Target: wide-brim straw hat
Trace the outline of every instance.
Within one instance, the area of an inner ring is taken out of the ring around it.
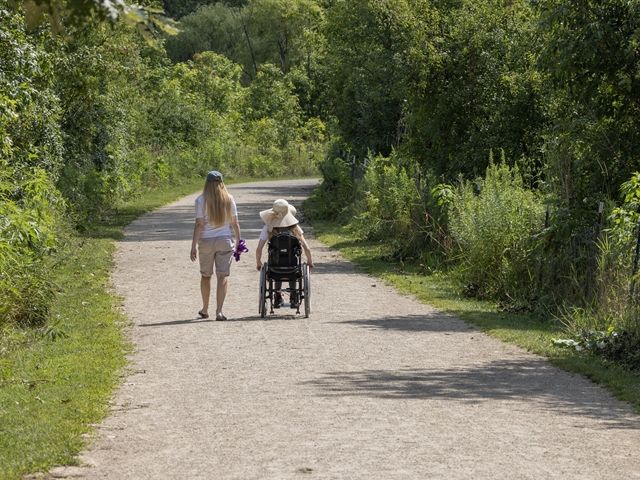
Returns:
[[[296,209],[285,200],[283,199],[277,199],[273,204],[273,208],[259,212],[260,216],[264,223],[268,226],[270,232],[274,228],[286,227],[298,224],[299,222],[295,217],[296,213]]]

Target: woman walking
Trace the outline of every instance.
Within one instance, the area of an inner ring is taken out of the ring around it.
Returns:
[[[190,256],[191,260],[195,261],[199,253],[201,280],[201,291],[203,307],[197,314],[202,318],[209,318],[209,301],[211,289],[211,278],[214,272],[214,264],[217,281],[216,292],[216,320],[226,320],[222,310],[227,291],[230,267],[235,246],[240,244],[241,239],[236,206],[234,199],[226,190],[221,172],[215,171],[210,171],[207,176],[202,195],[197,198],[195,204],[196,218]],[[232,236],[235,235],[235,244]]]

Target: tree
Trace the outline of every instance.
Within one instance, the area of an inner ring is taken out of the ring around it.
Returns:
[[[327,79],[331,114],[335,117],[342,137],[351,147],[352,151],[362,157],[369,151],[388,155],[393,147],[398,145],[398,128],[403,115],[405,88],[405,77],[399,54],[406,48],[406,28],[411,21],[411,10],[408,0],[354,0],[347,2],[335,2],[328,8],[322,32],[326,39],[326,59],[324,65],[324,73]]]
[[[181,19],[180,33],[165,40],[165,48],[169,57],[174,63],[187,61],[193,59],[194,55],[206,51],[212,51],[223,55],[244,66],[241,49],[244,45],[241,31],[238,27],[229,7],[221,3],[202,6],[194,13],[187,15]]]
[[[636,0],[542,0],[537,3],[541,17],[541,31],[545,39],[538,65],[549,77],[556,89],[553,100],[555,127],[546,134],[546,149],[551,173],[554,175],[559,195],[567,205],[579,203],[593,207],[605,197],[614,198],[621,184],[640,168],[640,144],[637,133],[637,126],[640,121],[640,45],[638,41],[640,30],[640,3]]]
[[[482,174],[486,168],[491,149],[504,151],[511,166],[523,157],[539,161],[540,129],[546,124],[543,79],[534,68],[535,57],[530,52],[536,48],[536,18],[526,1],[503,2],[499,0],[463,1],[446,5],[435,12],[424,9],[416,14],[419,19],[418,27],[411,34],[411,45],[405,56],[408,69],[406,136],[405,151],[420,162],[424,168],[454,180],[460,173],[468,177]]]
[[[246,89],[241,106],[242,116],[245,122],[245,128],[250,129],[252,128],[258,132],[258,142],[264,145],[272,142],[266,141],[267,137],[271,137],[279,148],[284,148],[290,141],[298,136],[298,131],[301,125],[301,110],[297,98],[293,92],[293,86],[283,75],[277,65],[265,64],[258,73],[254,82]]]
[[[200,6],[222,3],[228,6],[237,7],[241,6],[246,3],[246,0],[225,0],[221,2],[218,0],[163,0],[162,2],[165,13],[171,18],[177,20],[196,11]]]
[[[0,328],[11,322],[41,325],[46,319],[53,290],[48,280],[50,271],[43,262],[55,248],[59,217],[64,203],[55,187],[63,159],[62,131],[59,124],[61,108],[53,87],[54,73],[54,57],[44,49],[48,39],[42,32],[29,36],[24,30],[24,18],[6,9],[6,1],[0,0]]]
[[[166,46],[169,57],[175,62],[192,59],[195,54],[209,50],[226,56],[243,67],[245,85],[254,79],[262,64],[269,63],[279,65],[283,74],[288,73],[294,66],[304,64],[311,70],[314,43],[313,39],[322,16],[322,11],[315,0],[248,0],[243,6],[234,6],[218,3],[201,7],[198,11],[183,18],[181,22],[181,33],[175,37],[167,39]]]
[[[30,31],[41,24],[47,16],[52,33],[55,35],[64,31],[66,26],[71,27],[79,27],[86,24],[89,19],[94,17],[101,21],[107,21],[114,23],[120,19],[124,20],[127,24],[137,29],[147,41],[153,41],[153,33],[159,30],[172,35],[177,33],[174,20],[161,15],[163,10],[149,6],[128,5],[122,0],[64,0],[8,0],[9,4],[14,11],[19,11],[22,7],[25,17],[27,27]]]

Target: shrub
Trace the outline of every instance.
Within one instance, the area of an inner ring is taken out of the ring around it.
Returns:
[[[614,332],[613,343],[607,351],[611,359],[617,358],[624,363],[629,363],[636,353],[630,351],[626,352],[627,347],[634,348],[640,343],[640,318],[637,299],[638,289],[637,272],[633,272],[633,261],[638,232],[640,197],[640,173],[635,172],[629,181],[622,184],[621,189],[623,204],[613,210],[609,217],[610,227],[603,230],[597,243],[597,251],[594,287],[590,297],[582,301],[587,305],[583,308],[572,307],[564,317],[569,332],[576,338],[588,336],[590,332]]]
[[[58,242],[59,212],[62,202],[57,192],[52,186],[49,173],[35,167],[28,169],[11,167],[6,161],[0,161],[0,325],[6,324],[43,325],[48,315],[53,292],[47,261],[49,254],[56,249]]]
[[[396,238],[406,245],[413,237],[422,211],[421,200],[415,181],[409,175],[393,155],[388,158],[379,156],[372,159],[362,181],[359,186],[361,201],[356,204],[352,230],[362,238],[373,240],[379,240]]]
[[[617,330],[615,325],[620,325],[620,318],[612,315],[603,315],[592,309],[584,309],[573,307],[563,318],[567,333],[571,335],[571,339],[553,339],[552,343],[558,346],[574,349],[580,353],[597,355],[630,370],[640,370],[640,337],[637,332],[626,330]]]
[[[450,223],[451,233],[461,248],[463,264],[460,270],[461,278],[470,287],[469,292],[484,298],[511,299],[523,299],[531,291],[535,268],[534,242],[532,234],[543,225],[543,207],[534,193],[525,189],[518,170],[502,163],[498,165],[491,163],[487,169],[480,193],[475,193],[476,184],[467,181],[461,187],[453,202]]]
[[[332,220],[346,220],[344,214],[345,208],[353,197],[353,191],[349,168],[342,158],[330,154],[317,164],[322,177],[322,182],[320,186],[314,190],[311,198],[305,204],[305,213],[309,219]]]

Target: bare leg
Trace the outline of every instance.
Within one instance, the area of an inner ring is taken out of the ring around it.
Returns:
[[[208,314],[208,310],[209,302],[211,287],[211,276],[201,276],[201,292],[203,304],[203,307],[201,311],[204,314]]]
[[[217,274],[217,301],[216,318],[222,314],[222,309],[224,301],[226,296],[228,284],[228,276],[224,275]]]

